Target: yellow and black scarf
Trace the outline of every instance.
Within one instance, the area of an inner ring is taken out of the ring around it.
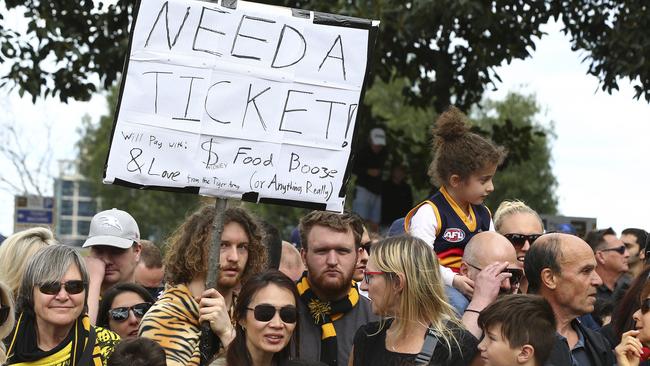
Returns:
[[[321,326],[321,349],[320,360],[330,366],[337,366],[337,340],[336,333],[333,321],[338,320],[355,307],[359,300],[359,294],[356,285],[353,280],[348,296],[336,301],[331,302],[322,300],[317,297],[311,289],[307,277],[307,272],[304,272],[297,284],[297,288],[302,301],[306,304],[312,318],[315,324]]]
[[[91,351],[95,345],[93,339],[93,344],[87,344],[91,329],[90,321],[87,315],[83,315],[77,319],[67,338],[58,346],[49,351],[43,351],[38,348],[36,330],[36,323],[33,315],[23,312],[19,316],[14,329],[7,339],[10,340],[9,346],[7,352],[7,364],[14,364],[27,363],[41,360],[47,357],[55,358],[60,355],[64,358],[69,358],[69,365],[74,366],[80,366],[81,359],[86,347],[91,347]],[[64,354],[64,349],[68,349],[70,353],[69,356]]]

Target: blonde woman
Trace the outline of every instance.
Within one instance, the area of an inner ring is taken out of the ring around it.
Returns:
[[[498,207],[494,215],[495,230],[506,237],[513,245],[517,252],[517,257],[523,267],[523,260],[526,253],[534,241],[543,234],[544,229],[543,222],[538,213],[521,201],[517,200],[504,200]]]
[[[17,298],[18,291],[26,265],[30,258],[40,249],[46,246],[56,243],[53,233],[47,228],[38,227],[18,232],[8,237],[0,246],[0,281],[4,282],[13,293],[14,300]]]
[[[6,361],[6,351],[2,340],[9,335],[14,326],[15,321],[14,308],[14,302],[13,295],[7,286],[0,281],[0,365],[4,365]]]
[[[365,280],[362,286],[367,290],[372,301],[372,311],[387,320],[370,323],[360,328],[356,333],[350,358],[349,365],[395,366],[400,365],[435,365],[454,366],[469,365],[476,358],[478,340],[466,330],[456,317],[456,313],[446,299],[438,263],[435,254],[423,240],[408,236],[387,238],[373,245],[365,273]]]
[[[517,200],[504,200],[498,207],[494,215],[494,220],[495,230],[499,233],[503,235],[509,240],[516,250],[518,266],[523,270],[523,265],[525,256],[530,247],[536,239],[540,237],[544,232],[543,222],[538,213],[521,201]],[[528,281],[524,276],[520,283],[520,292],[527,293]]]

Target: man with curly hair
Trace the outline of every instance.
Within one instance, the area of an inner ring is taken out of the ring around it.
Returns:
[[[262,271],[267,263],[266,251],[262,243],[262,235],[258,223],[248,212],[240,208],[229,208],[224,213],[224,225],[221,237],[220,268],[217,289],[205,289],[209,253],[212,237],[215,208],[211,206],[205,206],[190,216],[172,235],[167,244],[168,248],[165,258],[165,265],[167,273],[167,286],[159,299],[142,319],[139,331],[140,336],[151,338],[160,344],[165,351],[168,365],[199,365],[200,357],[199,349],[200,327],[201,322],[208,322],[213,333],[221,340],[224,349],[234,337],[234,329],[231,322],[235,299],[234,289],[244,282],[253,274]]]

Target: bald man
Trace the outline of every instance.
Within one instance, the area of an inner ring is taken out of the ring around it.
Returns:
[[[614,365],[615,361],[611,345],[601,334],[585,327],[577,318],[594,311],[598,286],[602,285],[602,280],[596,271],[597,263],[594,253],[589,245],[579,237],[567,234],[553,233],[541,236],[529,250],[524,262],[529,284],[528,292],[540,295],[546,299],[553,310],[557,324],[556,342],[549,359],[544,365],[584,365],[605,366]]]
[[[282,272],[294,281],[297,281],[302,275],[305,269],[300,253],[292,244],[286,241],[282,241],[282,250],[280,259],[279,270]]]
[[[462,316],[462,322],[473,335],[480,339],[482,335],[482,330],[477,323],[478,316],[481,311],[497,299],[498,295],[517,293],[523,272],[518,266],[516,250],[506,237],[496,232],[490,231],[479,233],[472,237],[465,248],[459,273],[469,278],[475,283],[473,296]]]

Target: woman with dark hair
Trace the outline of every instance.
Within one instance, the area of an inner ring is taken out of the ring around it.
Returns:
[[[139,325],[142,318],[154,302],[152,295],[143,287],[134,283],[121,283],[112,287],[105,292],[99,306],[98,318],[96,325],[109,329],[115,332],[123,339],[137,338]]]
[[[647,281],[650,274],[650,267],[646,267],[630,284],[625,290],[624,294],[620,300],[615,302],[615,304],[611,319],[611,323],[602,327],[600,332],[609,340],[612,345],[616,345],[621,339],[623,333],[627,331],[635,329],[635,321],[632,314],[640,307],[640,300],[639,296]],[[619,295],[617,290],[613,296],[615,300]]]
[[[240,292],[234,313],[236,335],[228,347],[226,358],[227,366],[269,366],[308,365],[299,361],[289,361],[290,355],[290,341],[297,327],[298,316],[296,307],[299,296],[294,282],[281,272],[274,270],[270,270],[254,276],[245,283]],[[315,366],[321,363],[308,363]]]
[[[52,244],[36,252],[28,262],[19,289],[17,305],[17,320],[14,330],[5,340],[7,344],[8,365],[41,365],[104,366],[114,347],[119,341],[119,336],[110,330],[92,326],[87,313],[88,287],[89,277],[84,260],[74,248],[64,245]]]
[[[645,281],[637,298],[640,304],[636,309],[632,316],[634,321],[634,329],[623,333],[621,339],[620,343],[616,346],[615,351],[618,366],[630,366],[647,365],[647,362],[640,362],[645,353],[644,348],[650,346],[650,281]],[[642,273],[637,279],[641,277]]]

